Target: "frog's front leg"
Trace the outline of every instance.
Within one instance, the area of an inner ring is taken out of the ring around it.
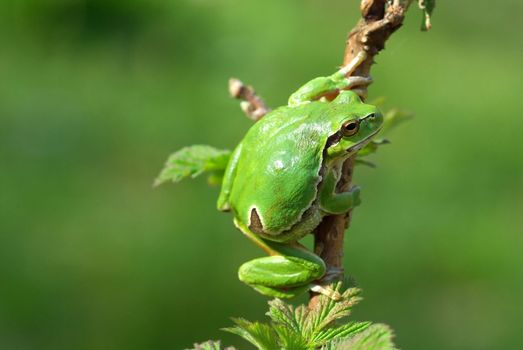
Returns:
[[[316,287],[311,283],[320,278],[325,274],[326,268],[322,259],[297,243],[293,243],[285,244],[265,241],[271,248],[280,254],[252,260],[242,265],[239,270],[239,279],[261,293],[268,296],[282,298],[291,298],[304,293],[310,289]]]
[[[373,80],[369,77],[352,76],[347,78],[363,61],[366,57],[363,55],[358,55],[350,63],[343,67],[335,73],[329,76],[316,78],[306,83],[290,96],[288,103],[289,106],[295,106],[315,100],[319,99],[320,97],[334,93],[340,90],[349,89],[359,86],[369,85]]]
[[[338,193],[336,191],[336,187],[338,179],[334,171],[329,171],[323,180],[324,182],[319,194],[320,206],[324,211],[330,214],[342,214],[347,212],[352,208],[360,204],[360,192],[359,187],[352,187],[349,191]]]

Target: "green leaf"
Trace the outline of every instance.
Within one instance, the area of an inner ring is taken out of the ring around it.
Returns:
[[[211,340],[206,342],[198,344],[194,344],[194,348],[190,350],[221,350],[222,348],[220,342],[221,341],[211,341]],[[223,349],[224,350],[235,350],[235,348],[233,347],[228,347]]]
[[[418,3],[419,7],[422,11],[422,20],[421,29],[422,31],[426,31],[430,30],[432,26],[431,23],[431,18],[435,5],[436,0],[418,0]]]
[[[381,324],[376,324],[369,327],[364,331],[350,338],[336,341],[330,343],[326,346],[321,349],[323,350],[397,350],[392,340],[393,336],[392,330],[387,325]]]
[[[302,334],[298,333],[291,329],[283,325],[273,325],[273,327],[277,334],[278,334],[280,346],[282,349],[289,350],[311,350],[315,348],[304,338]]]
[[[292,305],[284,303],[281,299],[275,299],[268,302],[270,307],[267,314],[272,320],[275,323],[283,325],[288,328],[297,333],[301,333],[303,326],[306,322],[308,315],[309,310],[303,304],[295,309]]]
[[[358,150],[357,156],[361,158],[373,153],[375,153],[381,145],[389,144],[390,142],[386,139],[373,139],[364,147],[359,151]]]
[[[323,330],[315,335],[314,339],[314,343],[320,345],[324,344],[328,341],[344,338],[350,337],[363,331],[369,327],[372,323],[367,321],[368,322],[350,322],[337,327],[329,328]]]
[[[352,307],[358,303],[361,299],[359,296],[361,290],[357,288],[349,288],[342,293],[342,298],[339,302],[325,296],[320,296],[319,301],[311,311],[311,327],[313,330],[313,336],[321,331],[335,321],[350,315]],[[334,289],[338,292],[341,288],[341,283],[336,283]]]
[[[365,338],[359,337],[373,327],[370,322],[350,322],[342,324],[337,324],[341,319],[350,315],[353,306],[357,304],[361,299],[359,295],[361,290],[357,288],[349,288],[342,292],[342,283],[338,282],[328,287],[341,295],[341,300],[334,300],[324,295],[320,295],[315,305],[311,307],[307,305],[294,306],[286,303],[279,299],[269,300],[269,310],[267,314],[271,318],[271,323],[250,322],[240,318],[234,320],[236,326],[224,330],[239,335],[261,350],[283,349],[290,350],[311,350],[321,348],[327,350],[340,349],[336,346],[354,339],[359,340],[349,346],[355,346],[359,344],[382,344],[388,333],[384,332],[382,328],[376,328],[372,333],[368,333]],[[376,348],[376,350],[390,350],[387,348]],[[368,350],[363,347],[359,347],[358,350]]]
[[[414,113],[406,110],[397,108],[393,108],[385,112],[383,126],[379,134],[382,136],[387,134],[391,130],[406,121],[410,120],[414,117]]]
[[[196,177],[205,172],[211,172],[210,182],[218,182],[224,171],[227,165],[231,152],[227,150],[222,150],[206,145],[193,145],[182,149],[170,155],[159,175],[154,182],[154,187],[168,181],[178,182],[187,177]]]
[[[267,324],[256,322],[251,322],[241,318],[234,318],[233,320],[236,324],[236,326],[228,328],[224,328],[223,330],[240,336],[254,345],[260,350],[273,350],[281,348],[278,342],[278,337],[276,331]]]
[[[361,299],[358,295],[361,291],[356,288],[351,288],[343,292],[341,300],[336,301],[326,296],[320,296],[316,306],[311,309],[307,306],[303,305],[296,307],[285,303],[279,299],[275,299],[269,302],[270,308],[267,314],[272,320],[277,332],[282,340],[284,335],[298,347],[306,345],[305,349],[310,348],[316,348],[323,345],[330,340],[355,334],[364,330],[371,323],[365,322],[356,322],[350,323],[340,326],[335,326],[335,322],[350,314],[352,307]],[[330,287],[334,290],[339,293],[341,288],[341,282]],[[279,329],[283,327],[286,331],[284,332]]]

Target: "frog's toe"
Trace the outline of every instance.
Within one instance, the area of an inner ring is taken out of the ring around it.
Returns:
[[[348,84],[347,88],[351,89],[357,86],[366,86],[370,85],[373,81],[372,77],[366,76],[367,77],[361,76],[352,76],[348,78]]]

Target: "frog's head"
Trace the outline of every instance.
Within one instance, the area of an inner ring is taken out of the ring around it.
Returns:
[[[363,103],[357,94],[351,91],[342,91],[335,100],[331,102],[333,108],[331,109],[334,131],[327,144],[327,158],[332,160],[334,159],[345,158],[353,154],[365,146],[370,140],[380,129],[383,123],[383,117],[377,107]]]

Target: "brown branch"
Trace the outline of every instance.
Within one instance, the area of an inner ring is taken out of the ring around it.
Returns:
[[[251,86],[246,86],[241,80],[232,77],[229,81],[229,92],[231,96],[242,101],[239,105],[248,118],[257,121],[270,111],[263,100],[256,94],[254,90]]]
[[[343,62],[344,65],[352,61],[357,54],[366,53],[365,60],[351,75],[356,76],[369,76],[371,67],[374,62],[374,57],[384,48],[386,40],[402,25],[405,13],[411,1],[394,0],[391,5],[389,0],[362,0],[360,8],[363,17],[350,32],[347,39]],[[343,254],[344,232],[350,225],[352,210],[343,215],[325,217],[316,230],[314,242],[314,251],[326,262],[328,272],[321,282],[325,286],[333,281],[343,279]],[[337,187],[338,192],[347,191],[351,186],[355,162],[355,155],[344,162],[342,176]],[[310,306],[316,305],[318,299],[316,293],[311,293]]]

